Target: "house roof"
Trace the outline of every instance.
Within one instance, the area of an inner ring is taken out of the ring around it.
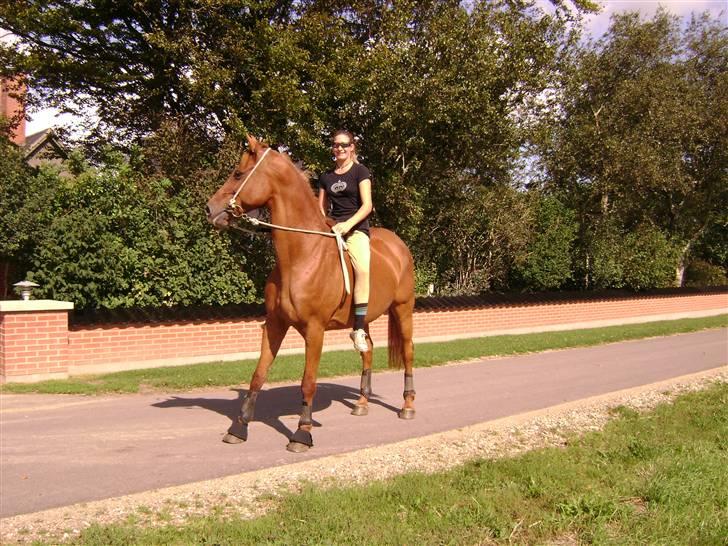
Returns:
[[[63,147],[58,140],[52,128],[47,128],[27,136],[23,147],[25,151],[26,160],[30,160],[32,158],[41,150],[46,147],[50,146],[57,156],[64,158],[68,155]]]
[[[27,136],[25,140],[24,146],[27,154],[31,154],[38,146],[42,144],[44,140],[54,135],[51,128],[47,128]]]

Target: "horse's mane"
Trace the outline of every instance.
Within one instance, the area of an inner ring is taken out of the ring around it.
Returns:
[[[294,163],[288,154],[279,152],[279,155],[295,174],[298,182],[300,183],[304,183],[306,187],[310,190],[312,189],[311,184],[312,173],[309,171],[301,168]],[[314,197],[313,191],[311,191],[311,195]]]
[[[299,176],[302,180],[309,184],[313,174],[311,171],[303,169],[293,162],[291,158],[288,154],[281,153],[280,155],[289,162]]]

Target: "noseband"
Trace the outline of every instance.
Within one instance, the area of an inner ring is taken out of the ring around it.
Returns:
[[[242,182],[233,196],[228,203],[228,205],[225,211],[230,213],[234,218],[240,218],[245,215],[245,213],[241,205],[237,203],[237,198],[245,185],[258,167],[263,161],[271,148],[267,148],[260,159],[253,167]]]

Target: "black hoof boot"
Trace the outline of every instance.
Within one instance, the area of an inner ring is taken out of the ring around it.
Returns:
[[[248,423],[244,422],[240,415],[233,423],[223,438],[223,442],[233,444],[241,443],[247,441],[248,435]]]
[[[287,446],[287,450],[291,452],[300,453],[308,451],[313,445],[311,432],[298,428],[291,438]]]

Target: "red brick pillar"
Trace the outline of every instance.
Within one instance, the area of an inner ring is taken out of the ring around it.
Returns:
[[[14,79],[0,79],[0,115],[4,116],[17,125],[13,129],[11,136],[11,140],[19,146],[23,146],[26,141],[26,124],[25,107],[21,98],[26,94],[26,89],[25,84],[20,77]]]
[[[68,312],[73,309],[73,303],[49,300],[0,301],[0,382],[27,382],[68,377],[69,355]]]

